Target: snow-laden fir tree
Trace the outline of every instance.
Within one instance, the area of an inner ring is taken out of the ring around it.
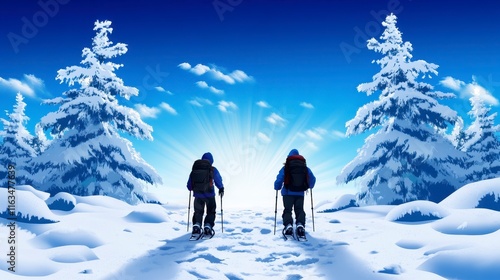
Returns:
[[[470,157],[467,163],[466,178],[467,182],[472,182],[500,177],[500,142],[496,133],[500,132],[500,126],[493,123],[497,113],[491,113],[491,107],[487,105],[482,97],[478,95],[474,95],[469,99],[472,106],[471,111],[468,113],[473,120],[471,124],[467,129],[460,131],[457,136],[456,141],[458,148],[467,153]]]
[[[15,180],[13,180],[16,185],[31,184],[31,178],[29,164],[30,160],[37,155],[37,151],[33,146],[34,138],[28,131],[25,126],[29,119],[25,114],[26,104],[21,93],[17,93],[16,98],[16,104],[14,105],[12,113],[7,113],[7,119],[0,119],[3,124],[3,130],[1,133],[3,140],[0,149],[0,187],[8,187],[8,166],[10,165],[15,167],[14,171]]]
[[[152,140],[152,127],[142,121],[138,112],[118,103],[119,96],[128,99],[139,94],[135,87],[125,86],[122,80],[116,76],[115,71],[124,65],[112,63],[110,59],[125,54],[128,50],[126,44],[121,43],[113,44],[108,37],[112,30],[110,21],[96,21],[94,29],[96,34],[92,42],[92,48],[83,48],[81,66],[72,66],[59,70],[56,79],[62,83],[66,82],[70,87],[79,84],[79,88],[74,88],[65,92],[63,97],[47,100],[47,104],[59,105],[58,111],[47,114],[41,119],[40,126],[51,133],[53,139],[50,144],[35,161],[37,188],[54,194],[63,191],[78,195],[104,195],[117,198],[133,204],[149,200],[146,195],[148,187],[161,184],[161,179],[153,167],[146,163],[128,140],[120,136],[119,131],[127,133],[137,138]]]
[[[337,179],[337,183],[346,183],[356,180],[362,188],[357,195],[358,204],[396,204],[414,200],[423,200],[440,201],[459,187],[459,174],[465,159],[463,153],[457,150],[442,132],[458,118],[456,112],[446,106],[439,104],[437,99],[450,98],[454,95],[433,90],[432,86],[418,80],[432,74],[437,75],[437,65],[422,60],[412,61],[412,45],[408,42],[403,42],[401,33],[396,26],[397,17],[391,13],[382,24],[385,29],[379,41],[374,38],[368,40],[367,48],[383,55],[381,59],[375,61],[381,68],[380,72],[373,76],[373,82],[360,84],[357,89],[370,95],[375,92],[381,92],[378,99],[359,108],[354,118],[346,123],[347,136],[364,133],[380,126],[377,132],[367,137],[364,145],[353,160],[344,167]]]

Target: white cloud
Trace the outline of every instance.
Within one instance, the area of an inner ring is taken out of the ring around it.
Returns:
[[[10,78],[6,80],[0,77],[0,87],[2,87],[10,90],[14,92],[19,92],[24,95],[29,95],[27,96],[34,97],[35,95],[35,91],[31,87],[31,86],[24,82],[17,79]]]
[[[37,93],[48,94],[46,91],[44,81],[32,74],[24,74],[21,80],[13,78],[3,79],[5,78],[0,77],[0,88],[15,93],[19,92],[24,95],[29,97],[36,98]]]
[[[447,76],[439,83],[446,87],[456,91],[459,91],[465,84],[464,82],[449,76]]]
[[[163,102],[160,105],[160,107],[169,113],[173,115],[177,115],[178,114],[176,110],[167,103]]]
[[[323,135],[327,134],[327,130],[323,128],[319,127],[315,128],[314,127],[314,131],[315,131],[320,134]]]
[[[224,94],[224,91],[222,90],[220,90],[212,86],[210,86],[204,81],[200,81],[196,82],[196,85],[201,88],[210,90],[212,93],[220,95]]]
[[[187,70],[191,69],[191,65],[189,63],[185,62],[180,64],[177,66],[183,70]]]
[[[315,140],[321,140],[323,139],[323,135],[325,135],[328,133],[326,129],[319,127],[305,131],[307,132],[303,133],[299,133],[298,135],[301,137],[310,139]]]
[[[310,138],[311,139],[317,140],[321,140],[323,139],[322,134],[321,132],[314,130],[307,130],[305,133],[306,137]]]
[[[172,93],[170,91],[166,91],[163,87],[159,86],[158,86],[154,88],[156,89],[154,90],[160,91],[158,92],[163,92],[167,93],[171,95]]]
[[[182,69],[190,72],[196,75],[200,76],[206,74],[210,77],[215,80],[223,81],[228,84],[242,83],[252,81],[254,78],[248,75],[243,71],[241,70],[235,70],[228,74],[222,72],[215,66],[211,67],[202,64],[198,64],[192,67],[189,63],[185,62],[177,65]]]
[[[301,105],[299,106],[301,106],[308,109],[313,109],[314,107],[311,103],[303,102],[299,104]]]
[[[209,87],[207,83],[204,81],[198,81],[197,83],[196,81],[196,85],[201,88],[207,88]]]
[[[334,139],[339,139],[346,138],[346,137],[345,133],[337,130],[333,130],[332,133],[332,137],[333,135]]]
[[[315,140],[321,140],[323,139],[321,135],[311,130],[307,130],[305,134],[308,138],[311,138]]]
[[[259,132],[258,131],[257,137],[259,140],[265,143],[269,143],[271,142],[271,138],[267,135],[265,133]]]
[[[284,126],[286,121],[286,120],[282,118],[282,117],[275,113],[272,113],[271,115],[266,118],[266,121],[274,125]]]
[[[190,99],[189,103],[195,106],[199,107],[203,107],[202,103],[195,99],[191,100]]]
[[[167,112],[173,115],[177,115],[178,114],[176,110],[170,105],[167,103],[163,102],[157,107],[148,107],[147,105],[141,104],[135,104],[135,108],[142,118],[157,118],[162,109]]]
[[[309,141],[307,142],[306,143],[307,148],[309,148],[313,150],[317,150],[319,149],[317,145],[314,143]]]
[[[202,107],[206,105],[213,105],[213,104],[209,99],[201,98],[198,97],[189,101],[190,104],[198,107]]]
[[[263,101],[258,101],[256,104],[260,107],[265,108],[269,108],[271,107],[267,102]]]
[[[478,97],[486,103],[492,105],[498,105],[499,101],[486,89],[480,85],[476,82],[476,78],[474,75],[472,78],[474,82],[467,84],[464,82],[449,76],[440,82],[444,86],[453,90],[460,92],[460,97],[468,99],[473,96]]]
[[[204,74],[209,71],[210,71],[210,67],[201,64],[197,64],[196,66],[190,69],[190,73],[191,72],[199,76]]]
[[[217,70],[213,69],[210,70],[210,75],[213,79],[223,81],[227,83],[228,84],[235,84],[235,80],[230,76],[223,73]]]
[[[215,87],[211,86],[209,89],[212,93],[220,95],[224,94],[224,91],[222,90],[216,89]]]
[[[135,104],[135,108],[142,118],[157,118],[157,116],[160,112],[161,111],[157,108],[153,107],[149,107],[143,104]]]
[[[24,74],[24,77],[26,81],[34,86],[39,87],[43,87],[44,85],[44,81],[31,74]]]
[[[233,78],[236,81],[242,83],[242,82],[251,81],[253,78],[249,76],[244,72],[240,70],[234,70],[229,76]]]
[[[498,99],[497,99],[487,90],[475,82],[474,82],[470,84],[467,84],[464,90],[464,92],[470,96],[473,96],[478,97],[485,102],[491,105],[498,105],[499,103]]]
[[[235,103],[226,101],[222,100],[224,101],[219,101],[219,105],[216,107],[218,107],[220,111],[224,112],[228,112],[228,109],[231,109],[236,110],[238,108]]]

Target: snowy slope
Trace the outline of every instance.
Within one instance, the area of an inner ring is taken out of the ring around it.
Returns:
[[[224,209],[224,233],[221,228],[219,211],[217,216],[216,233],[214,239],[195,242],[187,241],[187,209],[148,204],[132,206],[109,197],[81,197],[65,194],[60,197],[77,204],[70,211],[49,210],[43,197],[40,192],[31,195],[30,206],[23,211],[49,211],[60,222],[49,224],[31,224],[18,222],[16,237],[19,245],[17,253],[18,269],[15,273],[8,272],[6,261],[0,262],[0,279],[238,279],[495,279],[500,273],[500,244],[500,212],[488,209],[464,208],[460,198],[473,196],[478,188],[495,193],[496,180],[477,182],[471,187],[465,186],[441,204],[417,201],[397,206],[376,206],[352,207],[333,212],[315,213],[315,233],[312,229],[311,212],[307,212],[308,242],[284,241],[280,235],[280,215],[278,215],[277,232],[274,236],[274,209]],[[0,218],[0,236],[7,236],[8,220]],[[397,221],[399,217],[414,213],[412,221]],[[333,202],[331,206],[324,204],[323,209],[339,208],[339,203]],[[18,193],[31,192],[29,187]],[[5,259],[3,243],[0,250]],[[434,215],[432,220],[427,218],[430,213]],[[305,208],[310,209],[306,202]]]

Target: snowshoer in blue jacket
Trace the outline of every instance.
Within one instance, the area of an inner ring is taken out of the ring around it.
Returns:
[[[300,155],[297,149],[292,149],[289,154],[286,162],[279,172],[275,181],[274,186],[274,190],[281,190],[281,192],[283,199],[284,210],[282,216],[284,228],[284,233],[287,235],[293,235],[293,226],[292,209],[294,210],[295,218],[296,232],[298,236],[305,236],[305,225],[306,215],[304,209],[304,194],[306,189],[314,187],[316,179],[310,168],[307,167],[305,163],[305,159]]]
[[[204,235],[212,235],[216,214],[216,209],[215,188],[212,186],[215,184],[219,191],[221,198],[224,194],[224,188],[221,175],[220,174],[216,167],[212,166],[214,161],[212,153],[208,152],[203,155],[201,159],[209,162],[210,174],[209,186],[207,191],[200,191],[196,186],[195,182],[193,182],[193,171],[190,175],[187,184],[187,188],[189,191],[193,191],[194,197],[194,213],[192,218],[193,226],[193,234],[201,234],[201,225],[203,224],[204,228]],[[204,223],[202,224],[205,207],[207,211],[205,216]],[[192,166],[194,171],[196,163]]]

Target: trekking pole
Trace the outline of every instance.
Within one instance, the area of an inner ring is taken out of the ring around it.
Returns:
[[[223,213],[222,200],[222,196],[220,197],[221,203],[221,220],[222,234],[223,232],[223,222],[224,224],[223,219]]]
[[[189,228],[190,212],[191,196],[191,191],[189,191],[189,196],[188,211],[188,219],[187,226],[187,230],[189,233]]]
[[[276,232],[276,228],[277,212],[277,208],[278,194],[278,190],[276,190],[276,194],[275,207],[275,212],[274,227],[274,236]]]
[[[313,196],[312,189],[310,189],[311,193],[311,204],[312,218],[313,232],[315,231],[314,220],[314,213],[313,200]]]

